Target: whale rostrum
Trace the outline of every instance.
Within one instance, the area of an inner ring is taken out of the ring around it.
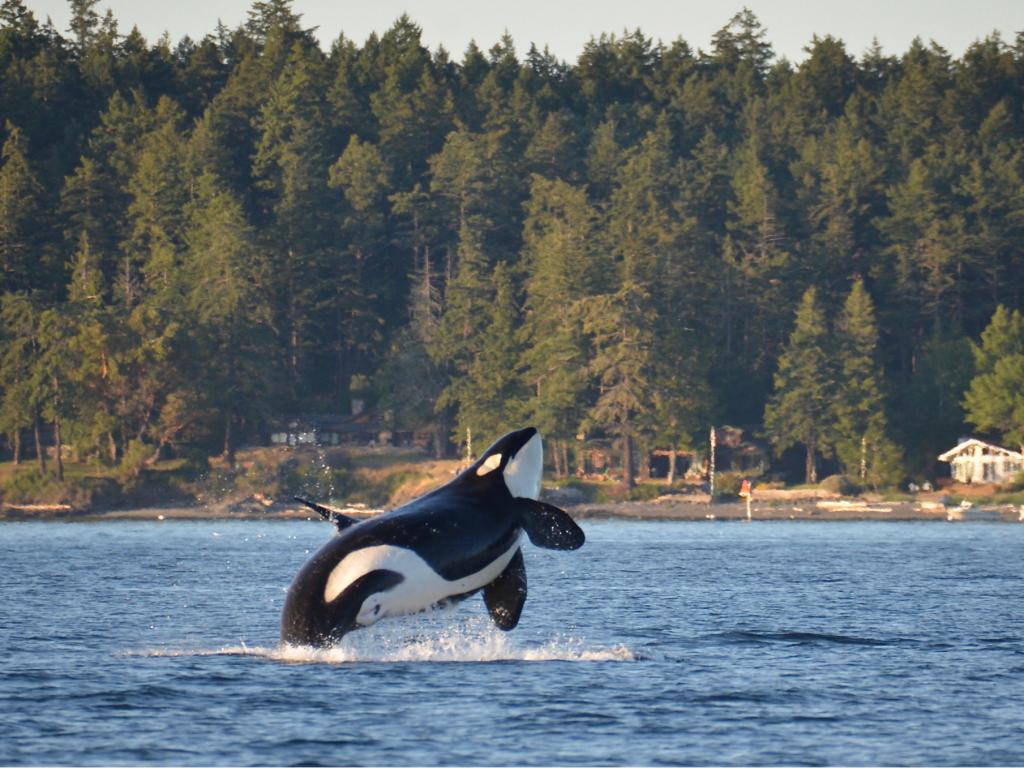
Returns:
[[[521,546],[522,532],[535,546],[560,550],[577,550],[585,541],[584,533],[565,511],[539,500],[544,448],[537,429],[530,427],[507,433],[487,449],[476,462],[446,484],[402,506],[374,518],[357,521],[328,506],[300,497],[295,498],[334,524],[338,532],[299,570],[288,591],[281,619],[281,641],[288,644],[323,646],[337,641],[349,631],[374,624],[382,618],[415,613],[462,600],[482,591],[487,612],[497,627],[509,631],[518,624],[527,595],[527,579]]]

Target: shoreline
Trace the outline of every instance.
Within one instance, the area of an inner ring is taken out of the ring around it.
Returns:
[[[948,507],[932,502],[869,502],[862,499],[835,499],[807,498],[772,502],[755,500],[751,506],[751,521],[778,521],[797,520],[831,522],[835,521],[952,522],[975,521],[1024,523],[1024,508],[1008,504],[987,506]],[[93,510],[74,509],[65,505],[4,505],[0,510],[0,522],[52,521],[69,522],[208,520],[321,520],[306,507],[296,504],[250,500],[245,502],[204,504],[176,504],[119,509]],[[616,519],[650,521],[744,521],[748,520],[746,504],[738,501],[711,502],[705,498],[700,500],[588,503],[564,506],[567,512],[577,520]],[[341,509],[345,514],[357,518],[368,518],[387,511],[355,505]]]

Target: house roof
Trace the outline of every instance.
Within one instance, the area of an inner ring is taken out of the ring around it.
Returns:
[[[968,452],[969,450],[979,446],[990,450],[990,455],[994,455],[1024,460],[1024,455],[1018,452],[985,442],[975,438],[971,438],[961,443],[938,457],[939,461],[950,462],[955,458]]]

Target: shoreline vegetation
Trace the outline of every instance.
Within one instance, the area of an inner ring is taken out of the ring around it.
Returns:
[[[385,503],[392,491],[371,478],[356,489],[349,467],[237,469],[241,446],[291,442],[420,444],[443,460],[528,423],[544,434],[557,477],[615,464],[625,499],[649,501],[648,455],[675,471],[707,460],[710,427],[733,433],[719,464],[811,485],[838,473],[864,488],[923,486],[943,473],[935,458],[970,435],[1014,449],[1024,444],[1024,33],[986,35],[955,58],[937,43],[916,39],[903,51],[850,51],[839,38],[814,36],[798,64],[776,55],[768,29],[747,7],[726,18],[707,50],[633,31],[593,36],[572,63],[506,35],[459,51],[429,50],[409,15],[361,41],[307,26],[293,0],[255,0],[242,23],[151,42],[95,0],[73,0],[69,28],[60,31],[20,0],[0,3],[0,459],[39,465],[0,480],[7,503],[63,503],[83,510],[200,502],[259,492],[276,499],[314,487]]]
[[[309,448],[252,448],[239,451],[235,468],[213,464],[203,473],[182,462],[163,462],[134,478],[122,478],[101,468],[69,465],[66,483],[43,482],[31,493],[33,486],[20,475],[39,481],[32,468],[1,463],[0,521],[55,520],[92,522],[130,520],[232,520],[319,519],[292,497],[300,494],[338,507],[353,517],[367,517],[402,504],[447,481],[463,467],[457,460],[436,460],[416,449],[346,448],[325,449]],[[750,505],[751,520],[1024,521],[1024,496],[988,486],[953,486],[927,493],[857,493],[840,487],[831,478],[816,486],[782,488],[755,484]],[[589,477],[546,483],[543,496],[579,519],[612,518],[646,520],[748,520],[747,504],[727,481],[721,487],[729,489],[712,498],[701,481],[651,479],[625,495],[616,477]]]

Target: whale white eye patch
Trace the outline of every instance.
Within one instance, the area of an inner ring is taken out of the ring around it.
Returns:
[[[476,472],[477,476],[483,476],[494,470],[500,465],[502,458],[502,454],[494,454],[486,458]]]

